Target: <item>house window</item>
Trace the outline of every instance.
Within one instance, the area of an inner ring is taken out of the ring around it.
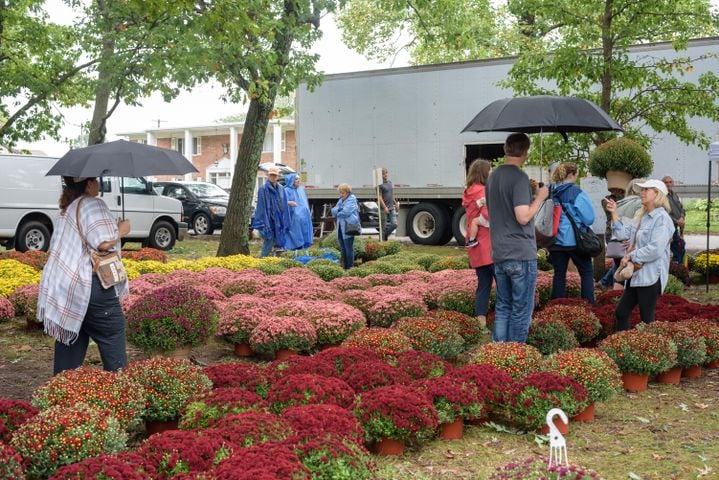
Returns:
[[[192,142],[192,154],[195,155],[199,155],[202,153],[201,148],[201,137],[193,137]]]
[[[171,143],[171,147],[174,151],[175,150],[184,155],[185,151],[184,146],[184,139],[182,138],[172,138]]]
[[[271,153],[274,151],[273,134],[270,132],[266,134],[263,145],[263,153]],[[285,151],[286,132],[282,130],[281,139],[281,151]]]

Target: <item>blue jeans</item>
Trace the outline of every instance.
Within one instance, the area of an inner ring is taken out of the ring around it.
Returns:
[[[526,343],[531,318],[534,308],[537,273],[537,260],[507,260],[500,262],[495,262],[494,267],[497,291],[495,307],[495,317],[493,335],[493,342],[511,342]]]
[[[270,238],[267,237],[263,238],[263,245],[260,254],[260,258],[262,258],[268,256],[272,250],[273,247],[275,242],[273,238]]]
[[[620,263],[621,259],[614,259],[613,258],[614,262],[611,268],[607,270],[607,271],[600,281],[600,284],[606,287],[611,287],[614,283],[614,274]]]
[[[390,235],[394,232],[397,227],[396,218],[396,211],[393,207],[389,209],[389,214],[383,214],[383,240],[387,240]]]
[[[98,347],[105,371],[115,371],[127,365],[125,334],[125,318],[114,288],[103,289],[97,276],[93,274],[92,279],[91,295],[87,311],[77,338],[74,342],[69,345],[56,341],[55,345],[53,375],[82,366],[91,337]]]
[[[566,298],[566,277],[568,265],[570,258],[576,267],[580,276],[581,286],[581,297],[592,305],[595,303],[592,258],[588,255],[582,255],[575,249],[570,250],[550,250],[549,259],[554,268],[552,291],[551,298]]]
[[[486,316],[489,308],[489,302],[492,285],[494,278],[494,268],[493,264],[475,268],[478,284],[476,292],[475,307],[475,316]]]
[[[354,251],[353,247],[354,243],[354,237],[352,236],[343,239],[342,233],[338,230],[338,241],[339,245],[342,255],[342,260],[343,268],[347,270],[351,268],[354,264]]]

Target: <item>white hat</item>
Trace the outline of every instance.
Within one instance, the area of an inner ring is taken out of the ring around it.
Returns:
[[[272,166],[268,168],[267,173],[268,177],[270,175],[278,175],[279,177],[280,172],[279,168],[275,166]]]
[[[669,193],[666,186],[661,180],[651,179],[641,183],[635,185],[641,188],[654,188],[666,195]]]

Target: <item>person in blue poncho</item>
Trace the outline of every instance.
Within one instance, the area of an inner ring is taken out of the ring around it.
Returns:
[[[310,209],[306,194],[303,187],[300,186],[300,179],[297,173],[290,173],[285,178],[285,192],[288,203],[290,207],[290,224],[289,231],[285,238],[284,249],[289,250],[305,249],[313,246],[313,228]]]
[[[268,169],[268,179],[258,191],[258,200],[251,228],[258,230],[264,239],[260,257],[268,256],[274,247],[281,248],[285,245],[287,235],[290,225],[290,210],[284,188],[278,181],[279,177],[279,168],[273,166]]]

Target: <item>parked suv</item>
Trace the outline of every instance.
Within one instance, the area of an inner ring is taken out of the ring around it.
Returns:
[[[158,194],[179,200],[183,207],[182,219],[189,224],[196,234],[207,235],[212,234],[215,229],[221,228],[226,214],[229,197],[227,192],[215,184],[203,182],[192,182],[176,181],[174,182],[155,182],[153,186]]]

